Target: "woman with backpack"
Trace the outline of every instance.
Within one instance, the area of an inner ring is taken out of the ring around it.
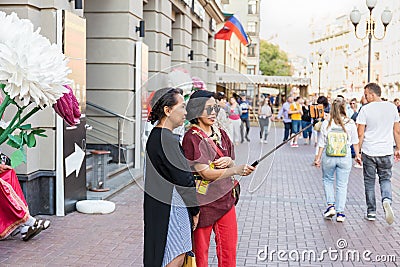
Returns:
[[[346,103],[344,99],[340,97],[334,100],[331,106],[330,115],[329,119],[323,121],[318,142],[318,152],[314,164],[318,167],[322,166],[323,182],[326,200],[328,206],[323,215],[326,220],[336,215],[337,222],[344,222],[345,218],[344,210],[347,196],[347,188],[348,180],[352,165],[352,160],[350,146],[353,143],[355,151],[359,151],[358,143],[359,142],[356,125],[353,120],[346,116]],[[356,161],[361,162],[360,152],[356,152]],[[334,187],[334,175],[336,171],[336,197]]]

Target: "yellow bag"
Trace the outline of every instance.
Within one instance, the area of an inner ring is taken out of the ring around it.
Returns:
[[[184,262],[183,267],[196,267],[197,265],[196,266],[196,261],[194,253],[191,251],[186,253]]]

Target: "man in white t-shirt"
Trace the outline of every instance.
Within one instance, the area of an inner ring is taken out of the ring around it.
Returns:
[[[363,170],[367,209],[366,220],[374,221],[376,217],[375,182],[376,175],[378,173],[383,207],[384,208],[386,221],[391,225],[394,220],[394,215],[391,207],[392,201],[392,191],[391,186],[392,168],[394,160],[393,153],[396,160],[400,159],[400,120],[396,106],[392,103],[381,100],[381,89],[378,84],[370,83],[364,87],[364,95],[368,102],[360,111],[356,121],[358,126],[359,143],[362,153]],[[395,140],[396,148],[393,152],[393,144]]]

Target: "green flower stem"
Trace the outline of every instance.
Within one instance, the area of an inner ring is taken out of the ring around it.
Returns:
[[[12,120],[9,125],[5,130],[0,136],[0,144],[2,144],[6,141],[8,140],[8,135],[15,131],[16,129],[20,127],[20,125],[26,121],[27,119],[40,110],[40,107],[36,107],[34,108],[28,113],[23,117],[14,125],[14,124],[18,118],[19,119],[22,112],[26,107],[22,107],[24,108],[19,109]]]
[[[6,96],[0,106],[0,119],[2,118],[6,108],[11,102],[10,96],[7,93]]]

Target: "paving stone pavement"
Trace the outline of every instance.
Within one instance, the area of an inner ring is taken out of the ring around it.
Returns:
[[[400,163],[395,164],[393,179],[393,210],[398,216],[394,224],[390,226],[385,222],[382,207],[378,205],[376,222],[369,222],[362,218],[366,210],[362,176],[362,170],[353,168],[349,180],[346,212],[347,220],[343,223],[323,219],[322,215],[325,205],[321,176],[321,170],[311,165],[314,155],[314,147],[310,145],[303,145],[303,140],[299,139],[300,148],[291,148],[287,144],[259,165],[256,172],[252,176],[241,178],[242,190],[241,198],[237,208],[239,236],[237,260],[237,266],[398,266],[400,262],[400,204]],[[140,183],[129,187],[111,199],[116,205],[116,211],[108,215],[87,215],[74,212],[64,217],[42,216],[52,221],[51,227],[30,241],[24,242],[16,238],[0,242],[0,266],[142,266],[143,240],[143,213],[142,208],[143,194]],[[242,144],[236,149],[237,163],[252,162],[280,142],[283,136],[281,128],[272,128],[268,144],[259,144],[258,128],[252,127],[250,134],[251,142]],[[215,251],[215,244],[212,240],[210,251],[209,266],[218,266]],[[375,261],[379,256],[387,262]],[[279,251],[282,259],[278,259],[278,253],[272,250]],[[368,258],[372,261],[363,259],[363,255]],[[377,197],[380,189],[377,185]],[[302,254],[307,258],[302,261]]]

